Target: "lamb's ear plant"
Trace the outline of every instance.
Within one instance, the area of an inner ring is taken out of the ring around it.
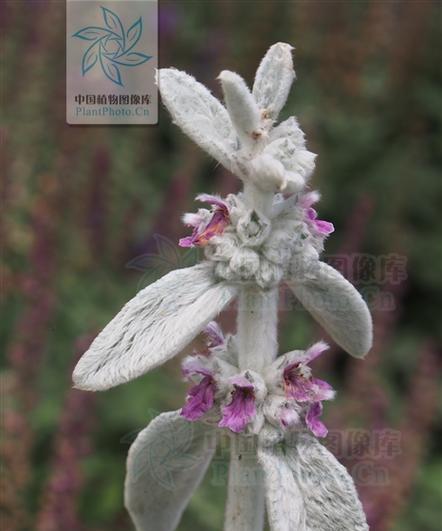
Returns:
[[[279,42],[270,48],[258,67],[252,91],[238,74],[225,70],[218,76],[224,93],[225,107],[190,75],[172,68],[158,70],[158,85],[164,102],[174,121],[192,140],[243,181],[243,191],[225,198],[203,194],[196,199],[211,205],[183,218],[191,233],[178,242],[184,247],[202,247],[206,259],[195,266],[174,271],[139,292],[101,332],[78,363],[73,376],[77,389],[104,390],[138,377],[181,352],[201,331],[206,335],[207,348],[184,359],[182,375],[192,383],[182,410],[159,415],[138,435],[129,452],[124,501],[138,531],[169,531],[176,528],[185,506],[204,475],[214,453],[214,444],[207,444],[223,430],[231,436],[231,457],[225,525],[227,531],[258,531],[263,528],[265,504],[271,531],[359,531],[369,529],[350,474],[316,438],[326,437],[327,429],[320,419],[324,401],[335,397],[331,385],[312,376],[310,364],[328,348],[324,342],[278,356],[277,329],[278,287],[284,282],[336,343],[353,356],[363,358],[372,344],[372,321],[365,302],[352,285],[319,257],[325,239],[334,229],[331,223],[318,219],[314,206],[320,195],[306,187],[314,168],[315,155],[307,150],[303,134],[294,116],[277,125],[278,114],[284,105],[294,77],[291,45]],[[237,299],[238,314],[236,335],[226,337],[213,319],[233,300]]]

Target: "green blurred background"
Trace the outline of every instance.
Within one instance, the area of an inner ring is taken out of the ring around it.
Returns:
[[[177,359],[129,384],[98,395],[71,390],[72,366],[97,332],[139,288],[190,259],[175,244],[188,231],[179,223],[182,212],[195,209],[195,192],[226,193],[238,190],[239,182],[200,151],[174,126],[163,108],[158,126],[72,127],[65,125],[65,7],[63,1],[3,1],[2,6],[2,184],[2,317],[0,321],[2,420],[1,510],[5,530],[72,531],[112,531],[132,529],[121,501],[126,452],[137,431],[159,412],[179,408],[186,396]],[[259,60],[270,44],[281,40],[294,44],[297,79],[282,118],[296,114],[307,134],[309,148],[320,155],[312,184],[324,194],[319,208],[321,217],[333,221],[337,230],[326,244],[329,260],[345,257],[345,274],[362,290],[373,311],[375,326],[375,346],[364,363],[354,361],[335,347],[317,363],[316,373],[339,389],[338,399],[326,406],[326,424],[344,438],[338,456],[354,476],[373,531],[435,531],[440,529],[442,472],[441,447],[440,364],[436,348],[440,338],[442,279],[441,206],[441,2],[415,1],[224,1],[160,1],[160,64],[189,71],[220,96],[216,76],[222,68],[239,71],[250,83]],[[220,454],[185,514],[179,529],[197,531],[222,529],[226,457]],[[310,318],[289,303],[281,311],[281,350],[304,346],[323,335]],[[372,451],[377,435],[388,433],[395,435],[388,451]],[[221,317],[226,329],[235,329],[232,310]]]

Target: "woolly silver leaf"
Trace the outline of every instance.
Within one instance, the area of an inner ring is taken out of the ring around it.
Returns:
[[[258,450],[258,459],[264,471],[266,487],[266,501],[268,518],[271,531],[306,531],[306,513],[304,503],[303,496],[296,482],[291,469],[285,456],[281,445],[273,446],[261,446]]]
[[[169,111],[175,123],[195,142],[204,150],[227,168],[231,170],[230,155],[236,145],[236,136],[228,113],[224,106],[212,95],[208,89],[188,74],[173,68],[167,68],[158,70],[157,81],[163,102]]]
[[[225,104],[234,126],[240,138],[251,141],[253,132],[257,133],[260,123],[260,115],[258,107],[244,80],[236,73],[224,70],[219,75],[224,94]]]
[[[260,109],[266,111],[272,120],[276,120],[287,99],[295,74],[293,69],[292,52],[293,47],[286,43],[277,43],[271,46],[263,58],[257,70],[252,92]]]
[[[303,497],[306,514],[306,531],[368,531],[368,527],[363,509],[358,497],[353,481],[347,471],[327,449],[312,436],[305,432],[295,436],[286,448],[286,460],[292,471]]]
[[[203,477],[212,459],[215,447],[213,429],[200,423],[190,423],[176,411],[162,414],[157,417],[143,430],[139,434],[129,450],[125,486],[125,505],[138,531],[173,531],[177,526],[184,510]]]
[[[177,354],[230,302],[236,293],[237,288],[222,282],[217,283],[212,275],[213,266],[207,262],[192,267],[173,271],[142,290],[130,301],[123,308],[95,339],[88,350],[79,361],[73,373],[73,380],[76,387],[85,390],[104,390],[136,378],[163,363]]]
[[[336,270],[330,266],[320,261],[314,261],[307,270],[290,278],[285,281],[303,305],[339,345],[350,354],[356,357],[364,357],[372,346],[372,319],[365,301],[353,285],[349,282]]]

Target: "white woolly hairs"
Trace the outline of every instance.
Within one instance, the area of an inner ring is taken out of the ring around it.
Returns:
[[[236,136],[227,111],[220,101],[213,96],[207,88],[195,80],[191,75],[173,68],[164,68],[157,71],[157,81],[163,102],[169,111],[175,124],[179,126],[187,135],[203,149],[227,168],[231,168],[231,157],[232,145],[235,141]]]
[[[266,191],[272,191],[276,189],[282,191],[286,188],[287,184],[286,177],[286,173],[282,163],[270,155],[262,154],[250,161],[250,179],[258,185],[262,189]],[[302,185],[304,185],[304,181],[302,181]]]
[[[256,102],[261,110],[265,110],[271,119],[275,120],[285,103],[293,81],[295,77],[295,73],[293,67],[292,53],[293,47],[286,43],[277,43],[271,46],[263,58],[257,70],[252,92]]]
[[[236,295],[237,287],[215,281],[212,264],[203,263],[190,267],[173,271],[142,290],[128,302],[107,326],[103,329],[77,364],[73,374],[74,385],[80,389],[96,391],[110,388],[135,378],[164,363],[183,349],[231,300]]]
[[[260,112],[255,100],[252,95],[245,82],[238,74],[225,70],[219,74],[218,78],[221,82],[224,94],[226,106],[233,124],[241,140],[250,142],[254,133],[259,135],[260,117]]]
[[[342,348],[354,357],[363,358],[372,347],[372,322],[371,315],[363,298],[350,282],[345,279],[340,273],[326,263],[318,262],[315,268],[307,269],[304,277],[298,275],[295,280],[287,277],[286,282],[297,298],[316,320]]]
[[[180,415],[179,411],[160,414],[144,430],[140,431],[129,451],[125,484],[125,504],[137,531],[171,531],[177,528],[180,518],[192,495],[206,472],[214,453],[214,433],[211,428],[201,423],[190,423]],[[165,467],[163,460],[168,453],[172,458]]]

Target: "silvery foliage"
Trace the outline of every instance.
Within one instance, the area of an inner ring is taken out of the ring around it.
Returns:
[[[179,522],[181,515],[189,501],[195,488],[199,485],[211,461],[215,448],[210,437],[210,428],[201,423],[189,423],[177,411],[162,414],[157,417],[143,430],[139,433],[136,440],[129,450],[125,486],[125,504],[138,530],[165,531],[175,529]]]
[[[317,259],[322,248],[322,241],[310,231],[305,219],[304,209],[295,203],[297,195],[285,200],[281,194],[275,194],[273,205],[268,217],[256,209],[251,209],[247,204],[243,193],[227,195],[226,201],[228,205],[231,222],[222,233],[211,238],[205,247],[205,257],[215,262],[215,275],[221,279],[232,281],[253,281],[264,289],[277,286],[288,273],[290,261],[296,257]],[[205,215],[204,209],[199,210]]]
[[[270,526],[273,531],[367,531],[368,527],[362,507],[357,495],[352,479],[346,470],[327,449],[312,436],[306,433],[295,434],[284,444],[262,445],[258,450],[258,458],[264,470],[267,487],[266,500]]]
[[[292,117],[275,127],[273,125],[286,101],[294,76],[290,45],[281,43],[271,47],[258,68],[252,93],[238,74],[224,70],[219,76],[225,97],[226,108],[190,75],[172,68],[159,71],[159,86],[163,100],[176,124],[201,147],[222,164],[245,181],[251,181],[263,190],[272,192],[276,189],[289,192],[301,191],[313,170],[315,155],[306,149],[304,136],[296,120]]]
[[[101,332],[77,364],[73,376],[76,387],[87,390],[104,390],[133,379],[160,365],[180,352],[232,299],[237,291],[235,287],[222,282],[215,283],[213,279],[213,269],[210,264],[203,263],[192,267],[172,271],[156,282],[143,289],[129,302],[123,308]]]
[[[213,237],[205,248],[206,261],[195,266],[171,272],[138,293],[101,332],[78,363],[73,375],[74,384],[79,389],[104,390],[136,378],[176,355],[198,335],[208,323],[240,293],[244,280],[268,291],[285,282],[304,306],[338,344],[355,357],[363,357],[371,347],[372,327],[370,314],[361,296],[342,275],[318,259],[323,245],[306,226],[300,199],[314,166],[314,155],[307,150],[303,134],[293,116],[275,127],[278,115],[286,100],[294,77],[291,48],[288,44],[277,43],[269,49],[258,68],[251,92],[238,74],[224,70],[219,77],[224,94],[225,106],[190,75],[172,68],[158,70],[158,82],[163,101],[176,124],[203,149],[244,182],[244,193],[228,197],[230,224],[223,233]],[[262,409],[262,418],[252,431],[259,442],[257,456],[265,475],[267,510],[271,531],[358,531],[368,529],[352,479],[334,457],[314,437],[302,430],[295,430],[289,437],[271,422],[272,411],[279,406],[276,399]],[[125,502],[137,529],[141,531],[169,531],[175,529],[192,492],[198,485],[211,459],[214,447],[207,443],[207,435],[214,437],[219,430],[208,418],[205,423],[191,423],[175,412],[162,414],[140,433],[129,452],[125,492]],[[254,379],[267,383],[272,371],[253,372]],[[229,361],[225,359],[223,370],[228,370]],[[164,471],[158,468],[159,461],[165,465]],[[271,197],[269,209],[265,197]],[[193,430],[190,438],[184,432]]]

